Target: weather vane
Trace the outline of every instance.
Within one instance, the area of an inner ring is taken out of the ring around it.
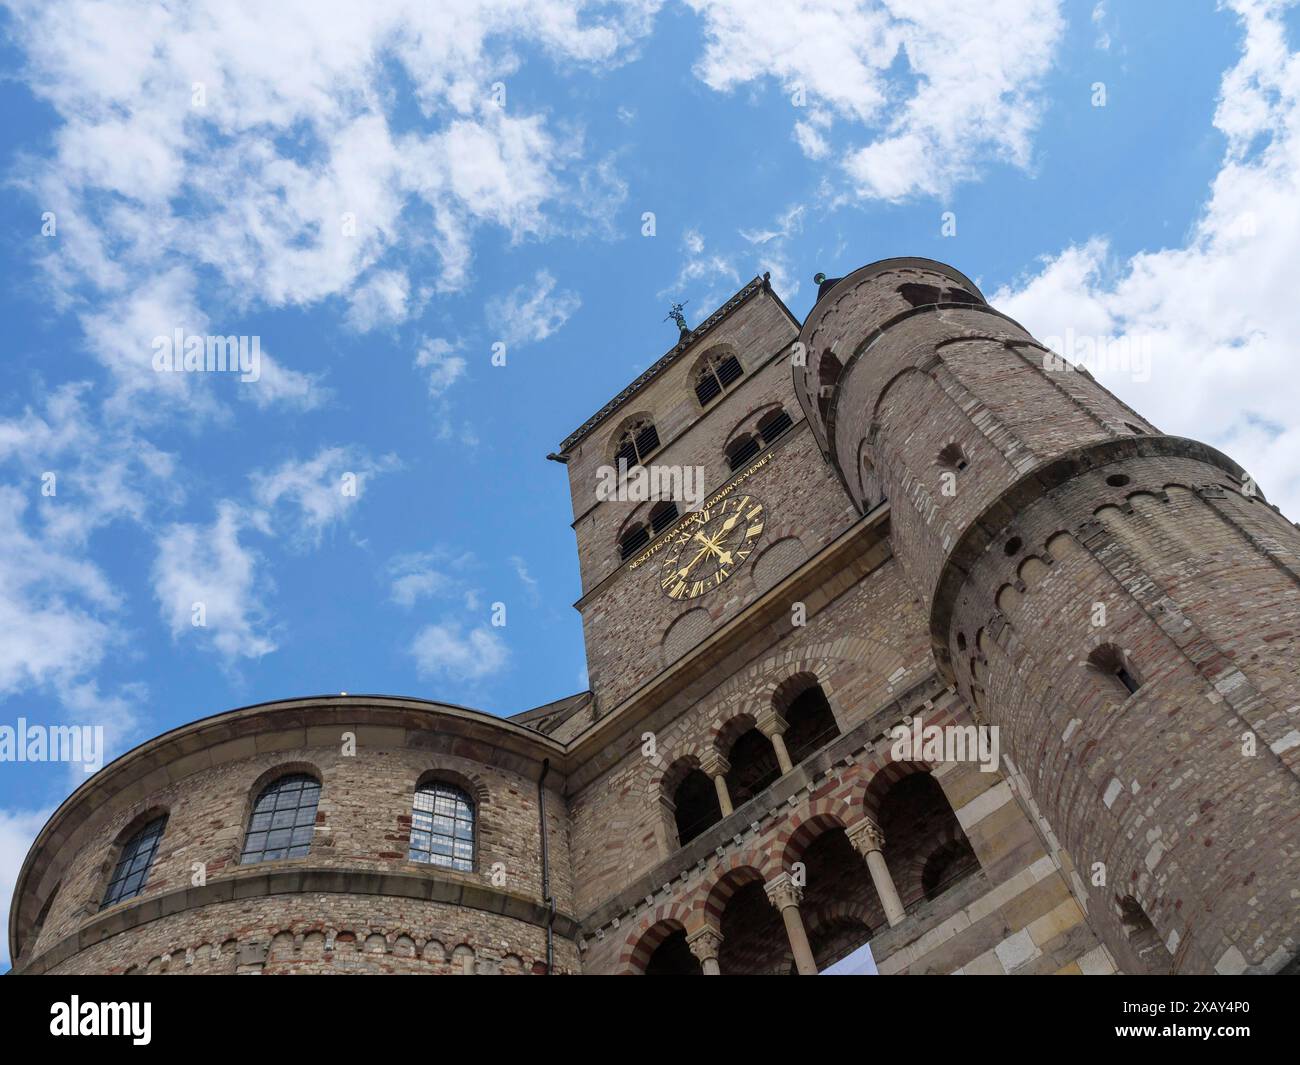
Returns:
[[[679,303],[673,303],[669,312],[664,321],[672,320],[676,323],[680,332],[684,336],[690,332],[683,310],[683,308],[690,300]]]

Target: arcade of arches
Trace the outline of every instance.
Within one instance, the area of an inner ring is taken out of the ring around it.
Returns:
[[[684,845],[769,787],[792,768],[841,734],[827,697],[814,677],[802,674],[788,681],[777,693],[770,708],[758,718],[744,713],[730,720],[720,732],[715,747],[699,765],[680,765],[665,778],[672,785],[671,800],[679,846]]]
[[[650,974],[815,974],[867,943],[878,930],[900,923],[911,909],[933,899],[979,868],[977,859],[943,791],[926,766],[906,762],[875,787],[866,804],[866,815],[847,825],[833,814],[821,814],[798,826],[779,861],[780,872],[767,876],[749,864],[727,871],[712,884],[703,906],[704,925],[690,934],[680,921],[666,919],[648,929],[640,939],[631,968]],[[701,770],[693,770],[698,779],[688,791],[703,803],[711,796],[716,807],[718,791]],[[693,777],[689,776],[678,787],[679,796]]]

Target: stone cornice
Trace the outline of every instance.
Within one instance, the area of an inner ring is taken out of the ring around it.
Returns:
[[[284,894],[330,894],[373,895],[421,900],[481,910],[546,928],[550,909],[535,899],[500,890],[489,884],[448,874],[440,870],[381,871],[295,865],[292,869],[282,865],[274,869],[260,869],[214,880],[204,885],[146,897],[115,908],[88,922],[38,956],[14,969],[15,974],[41,974],[101,941],[165,917],[217,904]],[[557,912],[553,924],[556,934],[572,940],[577,933],[577,922],[570,916]]]

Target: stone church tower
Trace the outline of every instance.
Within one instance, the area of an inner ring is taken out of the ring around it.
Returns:
[[[72,794],[40,834],[20,874],[9,926],[16,972],[815,973],[871,952],[881,973],[1278,972],[1296,969],[1300,873],[1299,534],[1231,460],[1201,443],[1167,436],[991,307],[962,273],[927,259],[890,259],[824,283],[805,323],[756,277],[567,438],[554,456],[569,472],[591,690],[504,719],[447,704],[387,696],[297,698],[204,717],[128,752]]]

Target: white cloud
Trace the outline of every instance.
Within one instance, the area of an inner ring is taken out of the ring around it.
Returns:
[[[409,316],[410,282],[405,273],[398,270],[380,270],[372,274],[352,295],[346,320],[350,326],[360,332],[368,332],[377,326],[399,323]]]
[[[0,810],[0,918],[4,922],[3,927],[7,929],[8,925],[9,908],[19,872],[33,841],[52,813],[52,809],[35,810]],[[8,953],[8,937],[6,933],[0,940],[0,966],[8,966],[11,962]]]
[[[437,398],[443,396],[464,374],[467,364],[463,357],[454,353],[459,349],[459,344],[454,344],[442,338],[426,338],[421,344],[414,362],[415,366],[425,372],[430,396]]]
[[[119,594],[102,570],[85,555],[92,534],[115,522],[143,523],[150,500],[173,498],[173,460],[121,426],[97,424],[85,401],[90,389],[85,383],[72,383],[47,392],[43,409],[0,421],[0,461],[13,470],[14,484],[0,486],[0,697],[44,691],[58,701],[62,723],[103,726],[107,758],[138,734],[140,708],[148,694],[142,684],[125,683],[114,690],[103,689],[94,676],[109,654],[121,655],[130,646]]]
[[[992,302],[1039,336],[1079,335],[1126,338],[1130,345],[1147,345],[1152,357],[1149,383],[1104,365],[1097,376],[1110,388],[1165,431],[1207,441],[1242,463],[1271,499],[1293,520],[1300,515],[1300,381],[1295,368],[1295,337],[1300,334],[1300,302],[1294,298],[1293,265],[1300,256],[1300,55],[1288,50],[1279,7],[1243,0],[1232,5],[1240,15],[1244,38],[1241,58],[1224,76],[1214,124],[1227,139],[1227,149],[1201,215],[1184,245],[1117,259],[1103,238],[1062,250],[1035,275],[992,295]]]
[[[673,283],[658,293],[659,298],[677,298],[688,292],[699,293],[694,298],[697,309],[705,315],[739,287],[740,275],[734,263],[724,255],[707,251],[704,235],[696,228],[689,228],[683,233],[682,244],[686,256]],[[687,314],[688,322],[692,316]]]
[[[808,122],[797,121],[794,126],[794,137],[804,155],[813,160],[820,160],[829,156],[831,148],[829,143],[813,124]]]
[[[210,525],[174,524],[162,530],[157,543],[158,552],[152,570],[153,589],[163,617],[175,641],[190,634],[222,656],[223,665],[241,658],[257,659],[277,649],[262,597],[273,585],[257,552],[240,541],[240,535],[251,529],[267,534],[271,531],[266,515],[225,500],[217,505],[217,516]],[[202,607],[202,616],[196,615],[196,604]],[[205,623],[196,626],[196,617]]]
[[[828,114],[875,135],[870,144],[841,150],[840,163],[856,193],[867,198],[896,200],[918,194],[942,195],[958,182],[974,178],[980,166],[994,158],[1027,167],[1040,108],[1035,96],[1065,29],[1056,0],[988,0],[977,5],[954,4],[949,0],[778,0],[756,5],[745,0],[686,0],[704,21],[705,49],[695,73],[714,90],[725,91],[767,78],[777,80],[790,102],[794,135],[807,155],[818,160],[829,157]],[[895,64],[904,61],[908,73],[900,77]]]
[[[474,559],[471,553],[455,553],[438,547],[432,551],[403,554],[391,559],[386,570],[390,583],[390,598],[398,605],[409,608],[422,598],[443,597],[454,594],[469,596],[462,581],[463,572],[473,565]]]
[[[509,658],[508,649],[497,633],[482,625],[469,629],[451,620],[425,626],[417,633],[408,650],[415,660],[417,671],[422,677],[469,681],[479,680],[503,670]]]
[[[148,413],[169,406],[141,402],[144,393],[211,416],[223,407],[203,376],[150,373],[150,340],[181,326],[197,334],[240,332],[206,327],[231,308],[303,306],[331,297],[351,298],[349,320],[360,330],[411,312],[390,255],[432,249],[437,289],[460,289],[467,283],[473,234],[482,225],[500,226],[513,241],[554,227],[547,208],[561,204],[583,216],[585,205],[564,194],[587,180],[578,130],[551,131],[546,116],[493,103],[488,87],[520,68],[515,44],[527,40],[560,62],[607,65],[621,61],[648,28],[657,0],[610,5],[559,0],[407,2],[365,5],[296,0],[273,4],[198,3],[174,9],[118,0],[15,0],[9,34],[26,59],[23,78],[62,121],[47,154],[20,159],[17,177],[40,210],[56,214],[59,239],[45,242],[44,262],[59,306],[76,308],[93,355],[110,370],[119,393],[118,412]],[[278,364],[251,398],[259,404],[318,405],[310,375]],[[390,122],[408,85],[422,120],[405,133]],[[411,237],[410,211],[428,221]]]
[[[1097,2],[1091,13],[1091,19],[1096,30],[1095,46],[1102,51],[1109,51],[1111,44],[1111,38],[1104,25],[1107,18],[1104,2]]]
[[[559,330],[573,313],[581,307],[581,299],[575,292],[564,290],[555,292],[557,281],[547,270],[538,270],[532,281],[519,286],[506,295],[489,300],[486,309],[488,322],[496,338],[505,342],[508,347],[516,347],[544,340]]]
[[[30,503],[24,494],[11,486],[0,486],[0,697],[34,688],[49,687],[67,693],[99,667],[107,650],[122,638],[112,619],[120,607],[119,596],[99,568],[74,554],[63,551],[47,538],[34,536],[23,526]]]
[[[515,571],[518,578],[525,588],[529,601],[534,604],[540,602],[539,591],[539,583],[536,578],[532,577],[528,570],[524,559],[516,555],[511,555],[509,560]]]
[[[371,477],[394,468],[398,464],[394,455],[374,460],[355,449],[346,447],[326,447],[307,460],[289,459],[269,473],[255,471],[250,476],[253,497],[259,506],[270,510],[282,503],[292,504],[298,511],[295,535],[301,540],[318,543],[324,530],[343,519],[358,504]]]

